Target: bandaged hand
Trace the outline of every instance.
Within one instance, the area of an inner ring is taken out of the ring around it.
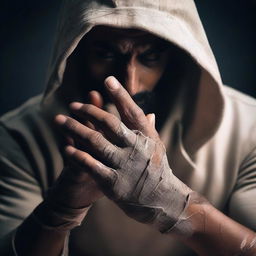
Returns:
[[[186,206],[191,189],[179,180],[172,172],[169,166],[164,145],[161,141],[154,127],[154,122],[151,115],[146,116],[143,112],[133,101],[128,93],[119,83],[115,78],[111,77],[106,80],[106,88],[109,94],[116,106],[121,118],[121,120],[115,116],[95,106],[86,104],[74,103],[70,106],[72,110],[80,119],[89,120],[96,129],[92,129],[72,118],[61,115],[57,117],[57,121],[68,136],[71,136],[82,147],[66,146],[66,152],[70,161],[78,165],[86,172],[90,174],[107,197],[114,201],[127,215],[136,220],[143,223],[147,223],[155,227],[162,232],[168,232],[178,221],[182,213]]]

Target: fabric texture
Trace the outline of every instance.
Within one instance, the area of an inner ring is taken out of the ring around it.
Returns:
[[[193,0],[115,0],[66,0],[63,4],[56,40],[47,78],[47,87],[45,93],[28,101],[21,107],[8,113],[1,118],[0,137],[0,224],[0,255],[8,251],[15,255],[13,244],[13,234],[19,225],[45,197],[48,188],[52,186],[64,167],[63,154],[61,150],[62,140],[52,123],[53,116],[58,113],[69,113],[60,92],[67,60],[84,36],[97,25],[103,25],[121,28],[135,28],[147,31],[168,41],[187,54],[201,74],[196,84],[192,73],[184,72],[183,78],[179,83],[180,93],[172,109],[166,109],[164,105],[162,110],[170,112],[160,134],[161,138],[166,147],[169,164],[175,176],[193,190],[203,195],[217,208],[251,229],[256,230],[256,145],[256,100],[223,85],[220,76],[216,62],[209,45]],[[113,255],[188,255],[191,251],[171,238],[163,235],[152,229],[129,218],[109,200],[104,198],[92,207],[82,226],[71,232],[70,247],[76,254]]]

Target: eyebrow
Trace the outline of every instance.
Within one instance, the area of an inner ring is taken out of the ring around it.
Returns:
[[[109,50],[111,51],[118,52],[118,47],[117,47],[114,45],[110,43],[103,41],[97,41],[93,43],[93,47],[96,48],[101,48],[105,50]]]
[[[143,52],[142,55],[145,55],[157,52],[160,53],[162,53],[168,50],[170,48],[166,45],[167,46],[153,45],[151,47]]]
[[[167,43],[159,42],[161,43],[154,43],[148,44],[148,46],[147,48],[144,52],[140,53],[144,55],[149,54],[150,54],[157,51],[158,52],[162,53],[162,52],[166,51],[169,47]],[[100,48],[108,51],[112,51],[116,53],[120,53],[121,52],[118,46],[114,44],[104,41],[96,41],[93,43],[93,47],[98,48]]]

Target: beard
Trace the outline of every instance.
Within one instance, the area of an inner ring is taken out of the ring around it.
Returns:
[[[155,113],[156,111],[156,95],[154,91],[144,91],[139,93],[138,93],[132,96],[132,98],[137,105],[144,111],[145,115],[149,114],[150,113]]]
[[[137,93],[131,97],[136,104],[142,109],[145,114],[146,115],[150,113],[155,113],[156,111],[156,93],[153,91],[144,91]],[[84,87],[84,83],[83,86],[81,84],[80,90],[83,91],[82,95],[87,95],[90,91],[94,90],[99,92],[101,95],[103,99],[103,103],[104,103],[103,109],[108,109],[104,106],[113,105],[113,103],[106,90],[103,81],[99,82],[89,78],[91,76],[87,76],[87,83],[89,86]],[[86,99],[85,102],[87,101],[88,102]]]

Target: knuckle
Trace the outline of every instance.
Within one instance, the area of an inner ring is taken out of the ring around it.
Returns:
[[[94,108],[94,106],[90,104],[84,104],[84,106],[83,107],[85,112],[90,113]]]
[[[116,128],[114,128],[116,133],[119,137],[123,137],[127,135],[127,129],[123,123],[122,122],[118,122],[120,123],[114,127]]]
[[[112,120],[109,120],[111,126],[114,132],[116,132],[116,133],[120,130],[121,122],[118,118],[114,116]]]
[[[119,133],[119,137],[122,138],[123,142],[123,146],[134,147],[134,146],[136,143],[137,137],[135,132],[133,131],[135,130],[131,130],[128,128],[122,123],[121,122]]]
[[[105,115],[106,116],[101,117],[99,121],[100,121],[101,124],[107,124],[108,125],[110,123],[109,120],[110,117]]]
[[[112,159],[115,152],[115,150],[114,152],[111,146],[106,144],[106,145],[103,146],[103,151],[102,149],[103,153],[104,157],[105,157],[110,160],[111,159]]]
[[[87,161],[86,157],[80,156],[81,161],[80,161],[83,166],[87,166],[88,165],[88,161]]]
[[[79,160],[83,159],[83,157],[79,151],[77,150],[73,153],[73,157],[74,159],[79,161]]]
[[[91,133],[90,133],[88,137],[91,138],[91,140],[90,138],[92,144],[94,144],[98,145],[102,143],[103,135],[101,133],[97,132],[93,132]]]
[[[84,113],[87,112],[87,104],[83,104],[81,108],[79,110]]]
[[[145,115],[142,109],[140,108],[138,108],[135,112],[134,117],[138,120],[143,120],[145,116]]]
[[[73,120],[68,118],[66,122],[66,126],[69,130],[74,131],[76,131],[78,128],[78,123]]]
[[[127,136],[127,132],[123,124],[120,122],[121,123],[114,125],[113,130],[113,131],[118,137],[122,139]]]
[[[145,119],[145,115],[142,109],[140,108],[139,108],[135,110],[127,109],[125,110],[125,114],[129,121],[136,126],[142,126],[140,125],[144,124]]]
[[[83,166],[84,162],[83,164],[84,159],[79,152],[75,152],[72,157],[73,161],[79,165],[82,164]]]
[[[92,108],[93,107],[89,104],[83,104],[83,105],[80,109],[81,113],[86,114],[90,113],[90,112]]]
[[[114,133],[117,133],[119,129],[120,124],[120,120],[118,118],[111,114],[107,114],[105,115],[99,120],[102,125],[106,126],[111,129]]]

